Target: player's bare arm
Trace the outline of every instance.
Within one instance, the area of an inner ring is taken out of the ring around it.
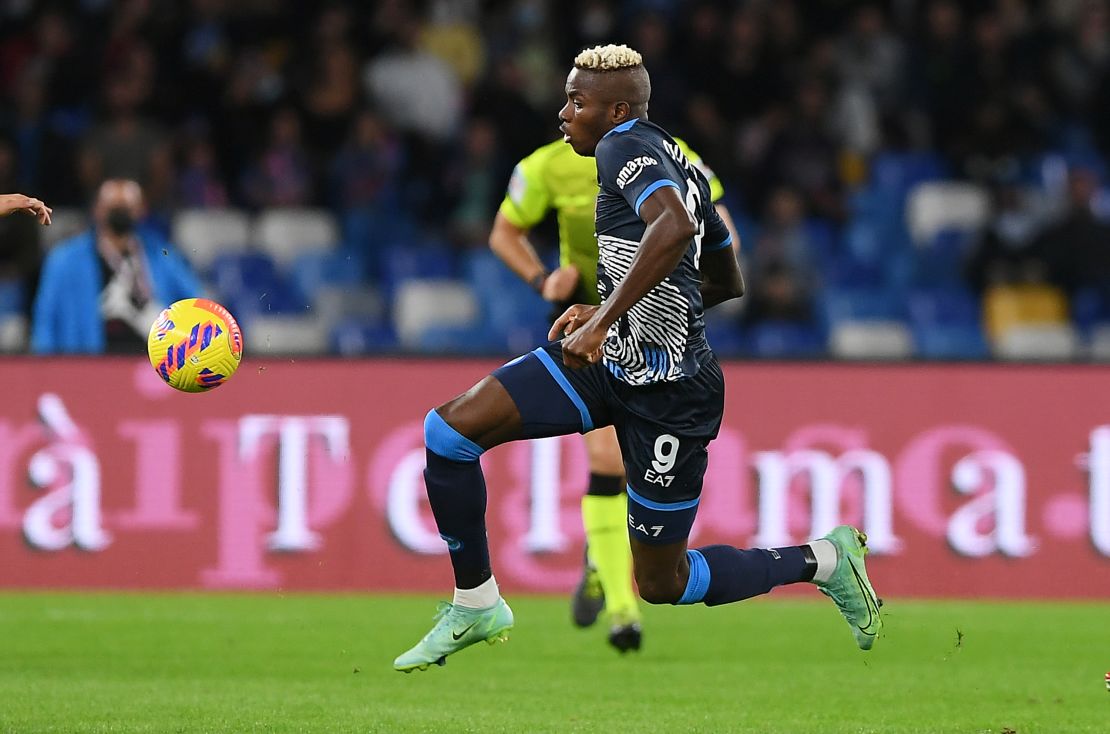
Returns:
[[[17,193],[0,195],[0,216],[6,216],[14,212],[24,212],[37,218],[42,225],[51,225],[52,209],[39,199]]]
[[[697,231],[697,225],[683,203],[676,188],[662,187],[650,195],[640,207],[640,217],[648,225],[627,275],[609,298],[578,328],[563,343],[564,363],[571,367],[584,367],[596,360],[609,328],[639,300],[674,271]]]

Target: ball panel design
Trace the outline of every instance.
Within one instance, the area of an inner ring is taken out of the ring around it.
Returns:
[[[241,360],[243,339],[239,327],[233,316],[221,305],[207,299],[196,298],[178,301],[162,311],[151,328],[148,338],[148,355],[154,369],[165,382],[176,389],[186,392],[200,392],[210,390],[222,384],[234,374]]]

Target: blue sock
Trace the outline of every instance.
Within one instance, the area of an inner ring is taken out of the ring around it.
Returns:
[[[486,499],[486,488],[480,464],[477,460],[462,462],[445,458],[428,449],[424,476],[429,500],[440,534],[448,544],[457,589],[476,588],[492,576],[485,521]]]
[[[690,567],[690,575],[685,592],[678,604],[689,604],[703,602],[708,606],[730,603],[767,593],[777,586],[812,579],[816,564],[811,553],[807,554],[804,547],[797,546],[774,549],[740,549],[724,545],[715,545],[687,551]]]

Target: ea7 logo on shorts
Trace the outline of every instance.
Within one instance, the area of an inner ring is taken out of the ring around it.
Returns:
[[[634,530],[650,537],[658,537],[665,526],[660,525],[646,526],[642,523],[638,523],[630,513],[628,517],[629,526]]]
[[[646,167],[654,165],[658,165],[658,161],[654,158],[650,156],[638,156],[625,163],[617,175],[616,182],[621,191],[630,183],[635,180]]]

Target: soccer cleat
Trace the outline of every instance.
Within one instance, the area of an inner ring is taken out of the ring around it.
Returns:
[[[866,535],[853,527],[845,525],[836,528],[824,537],[837,548],[837,566],[831,578],[826,583],[818,583],[819,590],[832,599],[849,624],[858,645],[863,650],[870,650],[883,626],[880,614],[881,601],[876,595],[866,573],[864,557],[867,552]]]
[[[445,665],[447,656],[478,642],[485,641],[490,644],[508,640],[506,632],[512,628],[514,620],[512,611],[505,601],[499,598],[495,605],[487,609],[477,610],[459,607],[447,602],[440,602],[435,617],[436,623],[418,644],[395,659],[393,669],[408,673],[416,669],[425,670],[430,664]]]
[[[623,654],[631,650],[639,651],[642,639],[642,632],[640,624],[636,622],[625,624],[618,624],[611,627],[608,637],[609,644]]]
[[[584,628],[593,625],[604,607],[605,597],[599,573],[589,562],[587,557],[584,563],[583,575],[572,597],[572,617],[575,625]]]

